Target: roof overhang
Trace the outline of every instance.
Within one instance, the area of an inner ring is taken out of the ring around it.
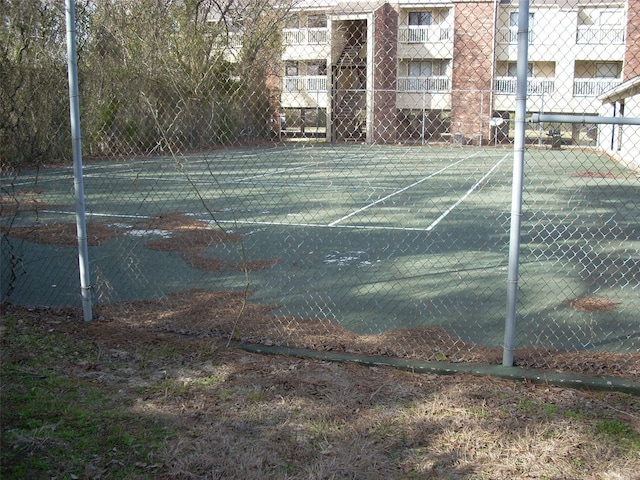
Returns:
[[[611,104],[623,99],[640,94],[640,75],[631,79],[608,91],[599,97],[602,102]]]

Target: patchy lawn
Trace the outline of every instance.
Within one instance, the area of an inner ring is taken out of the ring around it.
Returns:
[[[144,302],[99,309],[95,323],[85,324],[76,310],[3,307],[0,327],[2,338],[1,478],[6,479],[31,478],[64,479],[193,479],[515,479],[524,478],[575,479],[636,479],[640,468],[640,398],[620,393],[594,393],[483,377],[422,375],[390,369],[254,354],[226,346],[227,338],[215,328],[201,328],[209,320],[201,310],[194,316],[181,304]],[[236,323],[238,307],[230,296],[217,299],[230,305],[227,310],[218,305],[219,315]],[[258,319],[260,310],[243,312]]]

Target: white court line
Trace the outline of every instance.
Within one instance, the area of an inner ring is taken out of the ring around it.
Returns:
[[[345,220],[386,200],[420,184],[429,179],[466,160],[467,160],[479,154],[475,153],[470,156],[459,160],[405,187],[375,201],[328,224],[328,226],[333,226]]]
[[[288,172],[302,169],[306,169],[310,167],[316,167],[322,164],[333,163],[329,161],[325,161],[321,162],[315,162],[294,167],[290,168],[286,168],[268,172],[257,175],[246,177],[241,178],[232,180],[232,183],[239,183],[259,178],[263,178]]]
[[[149,219],[156,218],[152,216],[142,215],[114,214],[87,212],[87,217],[93,217],[91,216],[99,217],[120,218],[143,219]],[[73,211],[55,210],[41,210],[42,213],[47,213],[61,215],[76,215],[77,212]]]
[[[256,175],[232,180],[232,183],[239,183],[259,178],[263,178],[301,169],[306,169],[312,167],[317,167],[321,165],[340,163],[344,162],[349,159],[358,159],[362,158],[361,156],[349,155],[344,155],[338,159],[318,161],[301,165],[294,167],[281,169],[260,174]]]
[[[439,224],[444,218],[467,198],[468,198],[473,191],[482,183],[483,183],[485,179],[489,177],[492,173],[509,155],[505,155],[477,182],[457,201],[434,221],[433,223],[426,228],[427,232],[431,230]]]
[[[275,221],[234,220],[216,220],[216,223],[222,224],[243,225],[281,226],[290,227],[319,228],[340,228],[362,230],[385,230],[408,231],[417,231],[424,232],[428,230],[423,227],[403,227],[372,225],[338,225],[330,226],[326,224],[302,223],[281,222]]]
[[[314,228],[319,228],[333,227],[366,230],[386,230],[409,231],[430,231],[434,228],[450,213],[473,193],[493,172],[497,168],[509,157],[509,154],[505,155],[494,165],[459,199],[433,222],[427,227],[408,227],[353,225],[337,225],[337,223],[411,188],[460,163],[477,155],[473,154],[443,168],[415,182],[410,185],[388,195],[369,204],[364,207],[329,224],[299,223],[268,221],[242,220],[215,220],[220,224],[249,225],[280,226],[290,226]],[[152,216],[140,215],[131,215],[96,213],[89,213],[88,216],[103,217],[144,219],[154,218]],[[69,211],[43,210],[43,213],[48,213],[68,215],[75,215],[76,212]]]

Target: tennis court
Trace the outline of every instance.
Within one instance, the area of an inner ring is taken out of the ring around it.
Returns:
[[[437,326],[465,341],[498,347],[503,340],[510,219],[513,153],[512,149],[441,146],[335,145],[306,143],[263,147],[236,148],[189,154],[87,162],[83,170],[88,224],[99,223],[120,232],[108,241],[89,248],[96,301],[107,302],[149,298],[187,289],[237,290],[249,287],[252,302],[278,306],[273,314],[330,320],[357,334],[379,333],[395,329]],[[636,351],[640,331],[640,251],[638,199],[640,191],[637,177],[611,160],[589,151],[529,150],[526,155],[524,208],[520,275],[518,345]],[[12,284],[6,301],[34,305],[78,305],[77,248],[18,239],[7,230],[7,238],[21,259],[15,279],[2,278]],[[39,208],[2,217],[3,226],[13,228],[74,222],[71,168],[59,168],[25,173],[11,182],[17,192],[37,189]],[[150,219],[177,212],[234,236],[235,241],[209,241],[197,254],[229,267],[206,270],[186,261],[177,248],[149,248],[149,243],[178,233],[150,227]],[[594,296],[610,299],[617,307],[604,311],[582,311],[571,306],[571,299]],[[244,262],[261,268],[235,268]]]

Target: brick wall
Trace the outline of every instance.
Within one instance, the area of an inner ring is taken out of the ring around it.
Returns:
[[[640,0],[628,0],[627,5],[627,20],[626,47],[624,63],[624,80],[628,80],[640,75]]]
[[[494,2],[459,1],[455,3],[454,22],[454,45],[452,78],[451,135],[460,134],[467,140],[473,140],[481,133],[483,141],[489,141],[489,128],[488,121],[492,114],[490,102],[491,98],[492,62],[494,35]]]
[[[373,74],[374,78],[373,137],[370,141],[374,143],[386,143],[395,142],[397,137],[396,100],[396,82],[398,14],[389,4],[385,4],[374,12],[374,49],[373,56],[374,70]]]

